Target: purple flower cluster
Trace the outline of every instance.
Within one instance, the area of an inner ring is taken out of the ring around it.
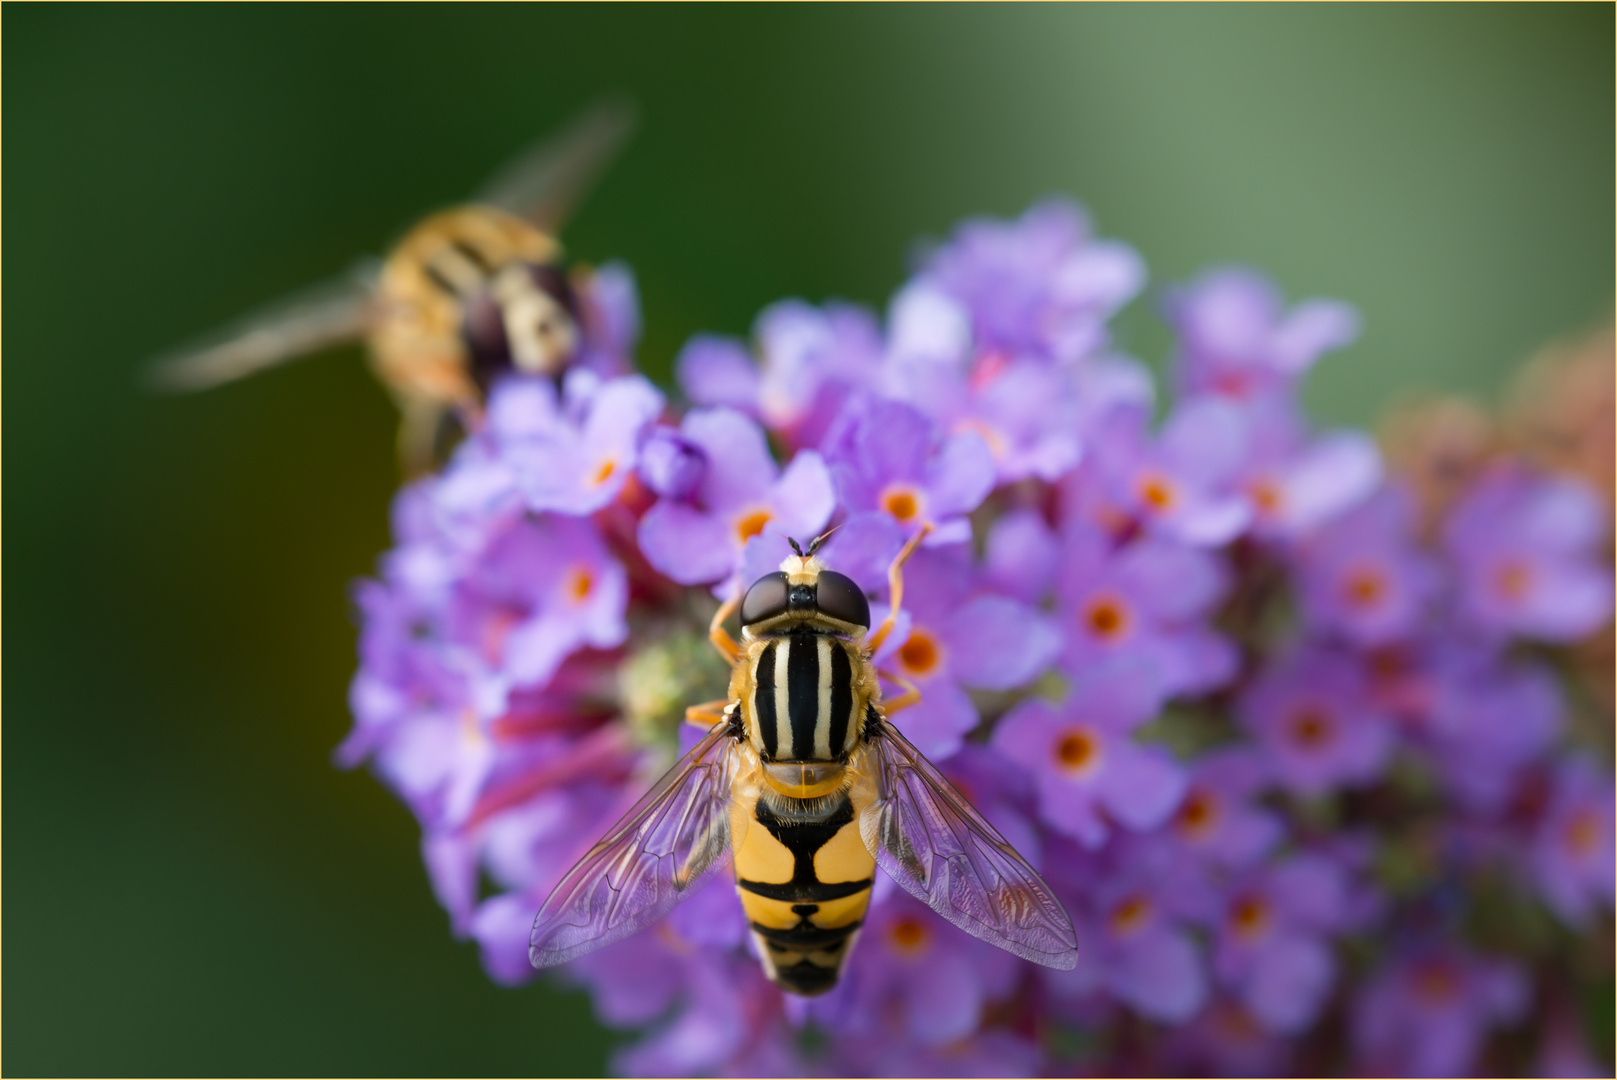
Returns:
[[[731,885],[718,881],[651,930],[573,962],[561,976],[589,990],[602,1023],[645,1031],[615,1062],[628,1074],[1020,1075],[1077,1072],[1500,1072],[1586,1058],[1567,1002],[1591,974],[1588,935],[1610,935],[1614,864],[1611,716],[1567,686],[1567,656],[1611,621],[1610,495],[1505,451],[1488,459],[1430,527],[1416,491],[1359,431],[1315,431],[1296,402],[1299,383],[1322,354],[1353,341],[1358,317],[1335,301],[1287,304],[1251,271],[1217,270],[1165,295],[1174,397],[1158,404],[1147,368],[1113,348],[1107,324],[1145,285],[1144,263],[1128,246],[1097,238],[1075,206],[1050,201],[1011,222],[971,221],[925,255],[885,312],[786,300],[760,315],[751,342],[698,336],[676,361],[682,408],[633,371],[633,281],[620,272],[585,300],[603,312],[586,343],[595,361],[556,384],[512,378],[494,389],[485,420],[440,473],[406,488],[395,503],[395,547],[357,594],[363,625],[344,763],[367,761],[421,819],[426,869],[457,935],[475,938],[496,981],[528,980],[527,928],[550,887],[673,758],[684,705],[722,696],[727,674],[704,640],[715,604],[780,562],[787,542],[836,527],[823,558],[868,589],[877,618],[886,612],[886,563],[924,524],[934,526],[907,569],[904,616],[880,657],[924,694],[896,723],[1044,874],[1075,920],[1081,953],[1074,971],[1039,969],[963,934],[896,889],[881,885],[841,985],[822,999],[783,998],[759,973]],[[1501,1036],[1539,1017],[1542,1037]]]

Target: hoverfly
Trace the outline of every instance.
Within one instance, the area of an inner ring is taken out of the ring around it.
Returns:
[[[658,919],[733,862],[737,887],[765,973],[782,990],[811,997],[834,987],[868,909],[876,866],[958,928],[1026,959],[1064,971],[1076,966],[1076,937],[1068,914],[1039,875],[890,722],[891,715],[921,698],[915,685],[874,667],[873,657],[894,626],[902,603],[902,566],[927,530],[923,529],[895,558],[888,571],[893,610],[870,635],[869,601],[854,580],[825,567],[816,553],[823,536],[803,551],[795,541],[779,571],[763,577],[717,610],[709,637],[733,668],[728,698],[689,708],[686,719],[710,730],[562,879],[538,913],[530,937],[530,961],[538,968],[559,964],[630,935]],[[884,705],[878,675],[904,691]],[[723,627],[739,605],[740,644]]]
[[[363,259],[350,272],[285,297],[164,358],[152,368],[154,383],[169,390],[198,390],[228,382],[300,356],[363,337],[368,339],[372,366],[401,408],[399,451],[406,472],[414,474],[432,465],[447,419],[456,418],[467,430],[475,424],[491,382],[506,371],[555,376],[563,372],[581,342],[580,311],[553,233],[626,138],[634,118],[630,105],[609,99],[592,107],[559,133],[533,145],[494,176],[468,204],[433,214],[413,227],[383,260]]]

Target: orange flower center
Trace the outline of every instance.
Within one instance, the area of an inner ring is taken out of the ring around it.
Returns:
[[[583,602],[591,593],[594,583],[592,573],[585,567],[575,567],[568,575],[564,584],[564,592],[568,599],[575,604]]]
[[[1599,843],[1599,820],[1593,812],[1584,811],[1576,815],[1567,827],[1566,834],[1567,845],[1575,855],[1586,856],[1594,852]]]
[[[1126,934],[1139,928],[1150,915],[1152,908],[1150,901],[1147,897],[1136,895],[1128,898],[1114,908],[1110,918],[1112,929],[1119,934]]]
[[[735,534],[739,542],[744,544],[752,538],[761,534],[773,517],[772,513],[767,509],[760,508],[751,511],[736,519],[734,523]]]
[[[1457,975],[1448,964],[1440,961],[1430,961],[1421,965],[1414,974],[1412,981],[1417,995],[1430,1003],[1442,1003],[1454,997],[1460,986],[1460,981]]]
[[[1362,608],[1372,607],[1382,600],[1387,591],[1387,580],[1378,568],[1362,567],[1349,573],[1344,582],[1343,591],[1348,602],[1354,606]]]
[[[1520,601],[1526,596],[1532,584],[1534,575],[1531,567],[1521,561],[1511,561],[1500,567],[1496,574],[1496,585],[1499,592],[1505,599],[1512,601]]]
[[[1120,599],[1108,596],[1092,599],[1082,612],[1082,624],[1097,637],[1109,641],[1116,640],[1125,634],[1129,626],[1129,611]]]
[[[1138,488],[1139,497],[1154,512],[1164,512],[1171,509],[1176,501],[1176,492],[1167,478],[1157,474],[1151,474],[1141,479]]]
[[[1229,918],[1233,930],[1242,937],[1251,938],[1261,934],[1267,927],[1271,918],[1270,907],[1262,897],[1248,896],[1239,899],[1231,906]]]
[[[1101,746],[1098,738],[1092,730],[1084,727],[1073,727],[1064,732],[1055,744],[1054,753],[1059,766],[1069,773],[1080,774],[1092,770],[1099,758]]]
[[[915,918],[906,916],[898,919],[888,927],[888,937],[894,949],[901,954],[912,955],[922,951],[926,946],[930,933],[927,927]]]
[[[1259,514],[1265,517],[1272,517],[1278,514],[1282,508],[1284,500],[1280,486],[1269,479],[1259,479],[1252,482],[1248,488],[1249,495]]]
[[[879,500],[881,507],[901,524],[911,524],[920,516],[921,500],[919,493],[908,487],[895,486],[884,491]]]
[[[931,673],[938,665],[941,652],[936,640],[925,630],[918,628],[913,628],[909,637],[898,652],[898,659],[906,674],[916,677],[923,677]]]
[[[598,487],[606,483],[615,473],[617,469],[617,461],[609,458],[600,463],[591,478],[591,485]]]
[[[1218,816],[1218,807],[1216,799],[1211,793],[1198,789],[1193,789],[1183,803],[1177,815],[1177,822],[1182,832],[1192,837],[1204,836],[1210,831]]]
[[[1289,729],[1294,741],[1305,748],[1312,749],[1318,748],[1331,741],[1334,731],[1330,718],[1323,710],[1310,706],[1305,706],[1297,711],[1290,720]]]

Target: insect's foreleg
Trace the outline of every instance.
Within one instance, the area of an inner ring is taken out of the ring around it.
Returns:
[[[740,600],[739,594],[734,594],[722,604],[715,613],[710,623],[708,636],[710,641],[724,658],[727,664],[734,665],[740,657],[740,648],[723,625],[739,606]]]
[[[890,612],[867,641],[867,650],[873,656],[893,629],[902,606],[903,586],[902,567],[922,541],[934,527],[928,522],[903,547],[889,566],[888,575]]]
[[[912,681],[885,670],[878,670],[878,675],[901,688],[903,692],[891,700],[882,702],[881,711],[886,716],[890,716],[894,713],[917,704],[921,699],[921,691]]]
[[[687,707],[685,714],[685,722],[705,729],[711,729],[714,724],[729,720],[724,711],[731,703],[729,699],[718,699]]]

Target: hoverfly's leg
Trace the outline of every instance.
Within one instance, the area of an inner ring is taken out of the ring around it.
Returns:
[[[878,670],[878,676],[902,688],[903,693],[889,701],[883,701],[880,707],[883,714],[887,716],[917,704],[921,699],[921,692],[918,686],[906,678],[884,670]]]
[[[727,664],[733,665],[740,659],[741,649],[723,625],[740,605],[740,595],[732,595],[714,614],[709,627],[709,640],[724,658]]]
[[[934,527],[929,523],[924,525],[904,546],[894,559],[888,570],[890,605],[889,613],[866,643],[867,652],[871,655],[875,654],[892,630],[902,607],[903,586],[902,567],[922,541]]]
[[[731,703],[731,699],[719,699],[687,707],[684,721],[705,730],[713,728],[714,724],[729,720],[725,713]]]

